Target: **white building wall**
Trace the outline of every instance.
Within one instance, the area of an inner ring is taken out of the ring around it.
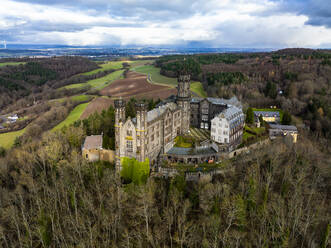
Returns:
[[[217,143],[229,143],[229,139],[230,133],[229,128],[229,124],[227,120],[225,118],[215,117],[211,122],[212,126],[211,127],[211,139]]]

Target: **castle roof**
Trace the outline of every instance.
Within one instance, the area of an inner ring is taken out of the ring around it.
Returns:
[[[172,111],[174,111],[179,108],[178,107],[174,102],[170,102],[163,105],[158,106],[160,107],[155,108],[152,110],[147,112],[147,122],[151,122],[152,121],[164,114],[166,111],[168,109]]]
[[[198,103],[205,99],[207,99],[207,101],[215,105],[228,105],[226,104],[233,105],[239,107],[241,107],[241,103],[239,101],[236,96],[233,96],[233,97],[229,99],[219,98],[214,98],[210,97],[204,98],[198,98],[200,97],[193,98],[191,99],[191,103]]]
[[[95,149],[101,149],[102,147],[103,140],[102,135],[93,135],[91,136],[87,136],[85,139],[84,146],[83,144],[83,149],[88,149],[86,150]]]
[[[238,126],[239,125],[244,121],[244,115],[242,109],[232,105],[228,105],[228,108],[224,110],[219,114],[216,116],[219,118],[225,118],[229,123],[229,125],[231,129]]]

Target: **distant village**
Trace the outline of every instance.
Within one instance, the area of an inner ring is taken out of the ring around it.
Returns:
[[[102,160],[114,162],[117,170],[121,171],[121,159],[126,158],[134,158],[142,163],[148,158],[152,171],[170,171],[161,169],[163,164],[183,164],[192,165],[218,163],[225,158],[231,158],[247,151],[249,145],[264,145],[267,140],[258,140],[243,147],[243,140],[268,129],[268,141],[279,138],[288,140],[293,143],[297,142],[298,131],[295,125],[281,125],[281,113],[273,107],[269,109],[253,109],[253,123],[245,123],[246,116],[243,111],[242,103],[235,97],[228,99],[207,97],[203,98],[190,97],[190,75],[180,75],[178,79],[177,95],[170,97],[159,104],[155,109],[148,111],[144,103],[140,102],[136,104],[137,117],[132,119],[125,116],[125,101],[121,99],[115,100],[115,151],[103,149],[102,144],[102,135],[87,136],[81,150],[84,158],[91,162]]]

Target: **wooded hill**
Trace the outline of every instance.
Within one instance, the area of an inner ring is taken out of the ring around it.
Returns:
[[[68,79],[74,75],[98,68],[97,64],[86,58],[80,57],[53,57],[55,58],[35,59],[24,59],[25,64],[14,66],[6,66],[0,67],[0,108],[2,109],[14,103],[19,99],[29,96],[34,96],[36,100],[40,99],[42,95],[51,95],[51,89],[58,84],[58,82]]]
[[[327,50],[297,49],[285,49],[270,53],[254,53],[212,54],[208,54],[181,56],[166,56],[162,57],[156,61],[156,66],[160,67],[163,75],[175,77],[179,71],[184,69],[190,72],[194,80],[200,80],[209,96],[222,97],[230,97],[235,95],[243,102],[247,105],[264,108],[265,107],[276,106],[302,118],[308,127],[325,137],[331,138],[331,52]]]

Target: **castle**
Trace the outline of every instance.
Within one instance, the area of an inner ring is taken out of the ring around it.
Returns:
[[[168,102],[148,112],[145,103],[136,103],[136,118],[126,118],[125,113],[125,101],[122,99],[115,100],[115,160],[116,168],[121,168],[121,158],[126,157],[136,158],[139,161],[145,161],[146,158],[149,158],[150,162],[154,163],[159,155],[166,152],[173,147],[175,137],[188,132],[190,127],[190,103],[191,99],[190,90],[190,75],[180,75],[178,78],[177,97],[175,102]]]
[[[170,97],[164,101],[156,108],[147,112],[147,107],[144,103],[140,102],[136,104],[136,118],[126,118],[125,113],[125,100],[119,99],[114,101],[115,109],[115,160],[116,168],[121,169],[121,158],[126,157],[135,158],[142,163],[147,157],[152,165],[157,160],[159,155],[166,154],[174,145],[174,140],[176,136],[185,134],[189,132],[190,126],[207,129],[212,129],[212,120],[215,116],[232,107],[235,107],[240,110],[240,119],[237,126],[242,130],[234,135],[235,138],[229,140],[218,145],[222,146],[226,145],[233,149],[234,145],[241,141],[243,122],[243,116],[241,108],[241,104],[235,96],[229,100],[217,98],[191,98],[190,87],[190,76],[185,74],[178,77],[177,96]],[[219,140],[212,139],[217,143]],[[232,128],[230,131],[232,135]]]

